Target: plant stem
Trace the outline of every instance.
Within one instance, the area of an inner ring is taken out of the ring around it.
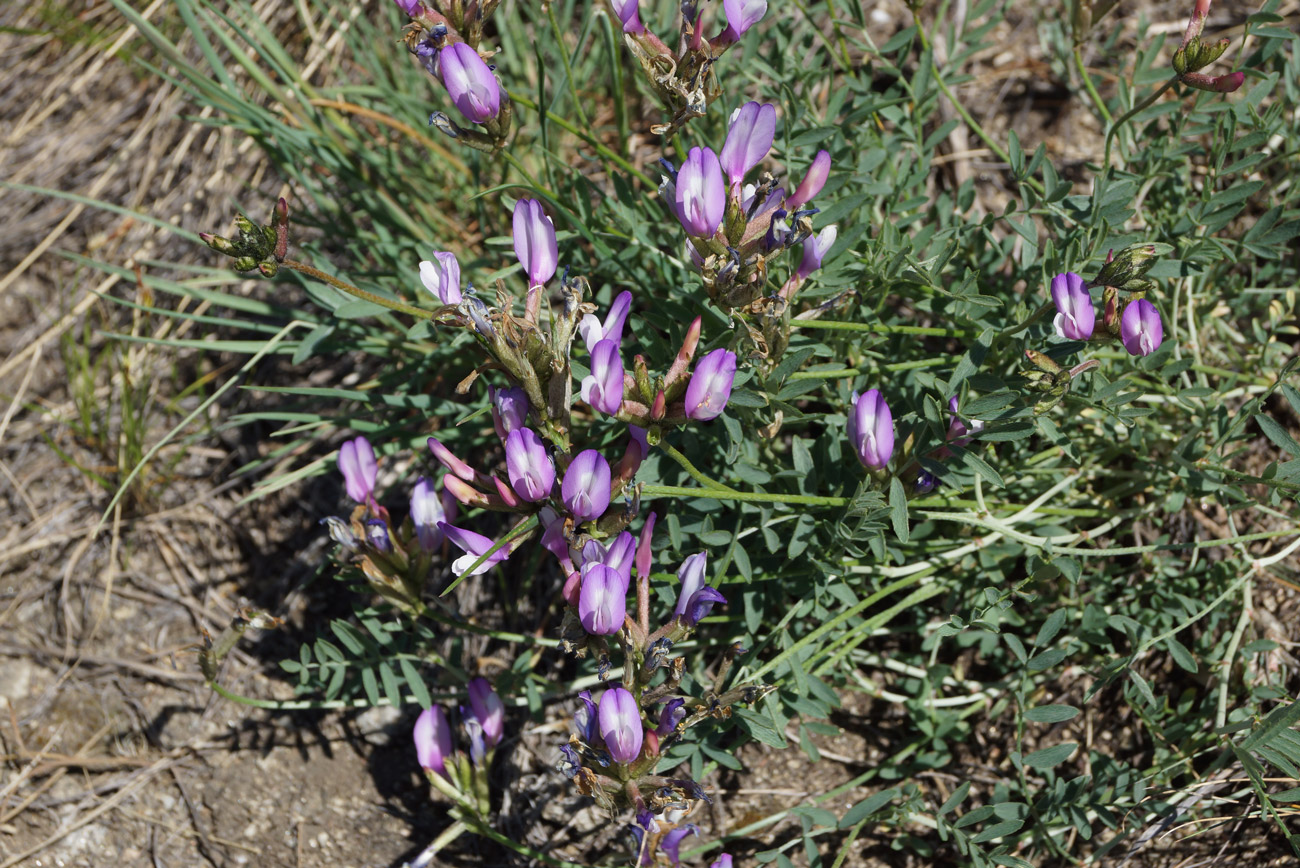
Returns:
[[[1080,77],[1090,97],[1107,124],[1112,123],[1112,117],[1105,103],[1101,98],[1095,87],[1087,70],[1083,60],[1081,47],[1076,46],[1073,53],[1075,64]]]
[[[838,497],[783,494],[771,494],[760,492],[747,492],[709,487],[690,487],[663,485],[645,485],[642,489],[642,498],[663,497],[695,497],[744,502],[771,503],[797,505],[846,506],[850,503],[850,498]]]
[[[900,334],[967,338],[974,337],[974,333],[963,330],[915,326],[860,323],[817,319],[819,320],[791,320],[791,327],[827,330],[872,332],[886,334]]]
[[[429,320],[433,318],[433,312],[390,300],[361,289],[316,268],[294,260],[284,260],[280,264],[290,269],[321,281],[341,291],[360,299],[394,311],[407,314],[422,319]]]
[[[1113,122],[1106,135],[1104,149],[1103,170],[1110,166],[1110,160],[1111,148],[1114,137],[1118,130],[1139,113],[1154,103],[1165,91],[1170,89],[1179,79],[1175,76],[1168,80],[1148,97]]]
[[[722,492],[739,493],[738,490],[711,478],[699,470],[678,450],[665,441],[660,441],[659,446],[694,479],[705,487]]]

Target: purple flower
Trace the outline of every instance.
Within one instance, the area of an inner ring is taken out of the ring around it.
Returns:
[[[611,470],[607,461],[595,450],[584,450],[575,457],[567,469],[562,484],[562,496],[565,506],[578,522],[599,518],[605,511],[610,501]]]
[[[605,339],[597,342],[591,354],[591,373],[582,380],[580,391],[581,399],[594,408],[608,415],[616,415],[622,407],[624,388],[624,372],[618,345],[614,340]]]
[[[657,736],[664,737],[674,732],[677,726],[687,715],[684,707],[685,701],[681,698],[675,698],[668,701],[660,713],[659,723],[655,730]]]
[[[443,540],[443,534],[437,525],[454,519],[456,511],[456,502],[445,489],[441,496],[436,493],[434,485],[427,479],[421,475],[413,488],[410,500],[410,516],[421,549],[426,552],[431,552],[440,547]]]
[[[663,837],[660,847],[663,852],[668,855],[674,868],[680,865],[679,849],[682,841],[687,835],[694,835],[698,837],[699,833],[698,827],[692,824],[686,824],[670,831]]]
[[[393,547],[387,524],[381,519],[375,518],[367,521],[365,527],[367,542],[376,550],[382,553],[391,552]]]
[[[701,552],[687,558],[679,569],[678,576],[681,586],[677,603],[674,612],[674,616],[681,619],[684,624],[692,627],[708,614],[715,603],[726,603],[725,597],[715,589],[705,584],[706,553]]]
[[[436,772],[446,778],[445,759],[452,754],[452,737],[450,725],[443,709],[436,705],[427,709],[419,715],[413,729],[413,735],[419,763],[423,769]]]
[[[448,252],[434,252],[433,260],[420,262],[420,277],[425,288],[444,305],[458,305],[462,300],[460,285],[460,267],[454,255]]]
[[[615,635],[623,625],[626,614],[626,602],[627,584],[617,571],[601,563],[585,564],[582,570],[582,581],[578,607],[579,619],[584,629],[590,634],[610,636]]]
[[[817,234],[806,239],[803,245],[803,257],[796,274],[801,278],[805,278],[821,267],[824,258],[834,243],[837,237],[837,228],[834,224],[824,228]]]
[[[734,111],[731,117],[729,130],[719,157],[720,166],[730,180],[733,193],[738,191],[745,174],[754,167],[766,156],[772,145],[775,130],[776,110],[774,105],[749,102]]]
[[[728,25],[719,39],[725,44],[735,42],[755,24],[763,18],[767,10],[767,0],[723,0],[723,6],[727,17]]]
[[[420,0],[395,0],[397,7],[410,16],[416,15],[420,7]]]
[[[1121,318],[1121,339],[1127,351],[1132,355],[1143,356],[1150,354],[1159,347],[1163,340],[1163,328],[1160,316],[1154,305],[1145,299],[1137,299],[1129,303],[1125,308]]]
[[[482,728],[484,738],[489,746],[496,746],[502,739],[504,731],[504,704],[487,679],[482,677],[475,677],[467,686],[471,712]]]
[[[477,533],[442,522],[438,526],[452,543],[466,553],[452,563],[452,571],[457,577],[461,576],[481,557],[496,544],[493,540]],[[483,574],[492,566],[505,560],[509,554],[509,546],[503,546],[489,557],[474,570],[471,575]]]
[[[538,515],[540,525],[544,529],[540,544],[561,561],[567,561],[570,557],[568,544],[564,536],[564,523],[555,510],[548,506],[541,509]]]
[[[913,487],[913,493],[917,495],[922,495],[928,493],[938,486],[939,480],[932,474],[929,471],[923,470],[919,472]]]
[[[621,21],[623,33],[636,34],[643,33],[646,29],[639,19],[638,12],[639,0],[611,0],[611,4],[615,13]]]
[[[584,566],[591,564],[602,564],[614,570],[621,576],[625,594],[630,583],[631,571],[636,549],[636,540],[628,531],[622,531],[607,547],[595,540],[589,540],[583,545],[582,554]]]
[[[709,421],[722,414],[729,399],[737,368],[737,357],[733,352],[723,349],[716,349],[705,355],[696,365],[685,392],[685,411],[688,418],[699,421]]]
[[[543,286],[555,273],[558,261],[557,244],[553,221],[544,211],[541,203],[534,199],[523,199],[516,202],[513,212],[513,240],[515,253],[529,280],[529,287]]]
[[[831,161],[830,154],[825,150],[820,150],[815,157],[807,172],[794,192],[785,202],[785,208],[791,211],[797,210],[800,206],[812,200],[822,189],[828,177]]]
[[[1081,277],[1071,272],[1056,275],[1051,282],[1051,294],[1058,311],[1053,321],[1054,328],[1057,334],[1070,340],[1086,340],[1091,337],[1095,323],[1095,313],[1089,291]]]
[[[716,154],[708,148],[695,147],[690,150],[687,158],[677,175],[674,197],[679,219],[689,235],[709,238],[715,234],[722,222],[726,205],[726,189],[721,168]]]
[[[861,463],[869,469],[883,469],[888,463],[894,447],[895,437],[891,410],[878,389],[872,389],[860,395],[854,391],[852,399],[853,408],[848,417],[848,438]]]
[[[377,463],[372,446],[363,435],[346,442],[340,447],[338,458],[338,466],[344,477],[346,490],[349,497],[358,503],[364,504],[371,498],[377,477]]]
[[[525,391],[517,386],[501,389],[490,389],[494,427],[499,437],[504,441],[510,432],[525,426],[530,406]]]
[[[621,687],[613,687],[605,692],[600,699],[598,711],[598,723],[601,736],[611,756],[616,762],[625,763],[635,760],[640,754],[644,736],[640,711],[632,694]]]
[[[950,425],[946,439],[962,446],[969,442],[968,435],[981,432],[985,427],[985,423],[980,420],[971,420],[969,429],[957,414],[958,404],[958,396],[950,397],[949,405],[951,414]]]
[[[574,724],[580,738],[589,745],[594,742],[597,734],[597,708],[595,703],[592,699],[590,691],[583,691],[578,695],[583,704],[574,714]]]
[[[728,854],[725,853],[720,855],[719,859],[715,860],[715,862],[711,864],[710,868],[733,868],[733,858]]]
[[[500,106],[500,87],[492,71],[475,50],[463,41],[444,46],[438,53],[438,63],[444,85],[458,110],[471,122],[482,124],[497,116]]]
[[[530,502],[537,502],[545,499],[549,496],[555,480],[555,468],[541,438],[529,428],[517,428],[508,434],[505,445],[508,474],[512,488],[522,498]]]
[[[625,323],[629,313],[632,295],[629,291],[624,291],[615,298],[603,323],[593,314],[586,314],[578,324],[577,329],[582,336],[589,352],[594,352],[595,345],[603,340],[613,341],[616,345],[620,344]]]
[[[475,480],[475,472],[471,467],[452,453],[447,447],[434,437],[427,438],[427,444],[432,454],[456,477],[467,482]]]

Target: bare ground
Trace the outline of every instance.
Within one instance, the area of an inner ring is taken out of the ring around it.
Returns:
[[[230,359],[116,345],[100,332],[178,333],[100,300],[105,292],[131,298],[137,289],[54,255],[65,250],[132,266],[152,258],[208,262],[207,254],[142,221],[57,197],[7,189],[0,223],[0,508],[7,520],[0,562],[0,866],[155,866],[183,865],[390,866],[410,858],[449,824],[444,808],[429,795],[408,744],[411,715],[388,711],[286,713],[249,708],[214,697],[196,668],[195,644],[225,628],[245,605],[265,606],[288,616],[288,632],[302,631],[339,605],[334,589],[311,582],[324,550],[308,503],[339,502],[330,482],[315,482],[243,505],[230,473],[264,445],[214,434],[209,419],[197,420],[198,440],[164,450],[139,496],[104,514],[125,467],[120,402],[125,391],[144,382],[157,394],[146,415],[147,443],[155,442],[197,404],[198,397],[175,398],[196,377],[228,375]],[[132,43],[106,3],[77,6],[82,30],[58,40],[48,37],[50,9],[22,4],[0,6],[0,58],[7,73],[0,87],[0,180],[67,191],[137,209],[193,230],[223,227],[231,214],[230,197],[249,186],[274,195],[279,182],[262,174],[255,150],[233,133],[191,122],[180,94],[124,64],[116,52]],[[841,735],[816,739],[824,760],[813,765],[795,748],[782,752],[751,744],[742,750],[747,773],[711,779],[717,800],[705,828],[735,831],[849,781],[891,751],[891,711],[858,693],[832,718]],[[496,769],[507,829],[557,857],[580,859],[617,836],[551,768],[549,744],[567,725],[563,708],[541,725],[521,719]],[[1043,137],[1058,161],[1082,158],[1070,148],[1094,131],[1090,113],[1067,111],[1040,58],[990,51],[983,68],[994,95],[987,113],[1017,125],[1028,150]],[[1174,866],[1229,856],[1250,865],[1293,865],[1276,832],[1255,820],[1241,820],[1195,835],[1168,835],[1142,852],[1143,866]],[[293,693],[271,666],[292,644],[266,633],[244,642],[227,662],[221,680],[233,691],[254,698],[289,699]],[[825,856],[851,846],[845,865],[920,865],[868,829],[849,846],[844,835],[826,837]],[[798,820],[788,817],[731,847],[739,857],[797,836]],[[497,848],[464,838],[440,864],[505,864]],[[996,732],[988,732],[962,761],[967,774],[1003,761]],[[958,177],[984,171],[981,153],[954,139],[949,169]],[[960,781],[938,773],[922,780],[943,798]],[[855,787],[825,806],[839,812],[871,792]],[[99,365],[77,366],[76,346],[85,346]],[[990,211],[999,204],[993,181],[984,192]],[[1037,46],[1033,32],[1003,36]],[[1276,611],[1295,605],[1287,590]]]

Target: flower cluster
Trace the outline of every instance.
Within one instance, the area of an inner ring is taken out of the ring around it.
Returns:
[[[452,103],[464,118],[477,128],[464,128],[454,123],[445,113],[437,112],[430,116],[430,123],[448,135],[480,150],[495,151],[504,146],[511,127],[512,105],[496,77],[494,68],[486,62],[478,47],[483,37],[485,25],[500,0],[487,0],[466,4],[460,0],[445,0],[434,5],[427,5],[419,0],[396,0],[398,7],[412,19],[405,38],[408,48],[430,74],[442,82]]]
[[[1147,356],[1154,352],[1164,340],[1163,324],[1156,308],[1146,297],[1156,286],[1146,275],[1155,262],[1158,247],[1148,244],[1129,247],[1119,253],[1110,252],[1103,267],[1091,283],[1072,271],[1059,274],[1051,280],[1050,293],[1055,310],[1053,329],[1057,336],[1073,341],[1094,342],[1119,341],[1132,356]],[[1099,366],[1099,361],[1089,360],[1065,369],[1044,353],[1031,349],[1025,352],[1034,367],[1024,374],[1030,389],[1045,394],[1035,406],[1035,414],[1044,413],[1057,405],[1068,392],[1073,379]],[[1097,330],[1097,318],[1091,291],[1092,286],[1102,286],[1102,329]]]
[[[641,67],[649,84],[654,88],[672,114],[670,123],[651,126],[651,132],[669,138],[692,118],[704,115],[709,104],[721,94],[712,69],[717,59],[763,18],[767,11],[767,0],[723,0],[722,7],[726,22],[715,23],[716,35],[711,38],[704,37],[707,25],[704,19],[703,4],[695,0],[682,3],[680,51],[674,52],[641,21],[639,0],[610,0],[611,8],[621,24],[626,45]]]
[[[690,257],[701,273],[710,298],[725,309],[746,313],[759,320],[779,320],[803,281],[820,266],[837,237],[836,226],[828,226],[813,236],[811,216],[818,211],[810,204],[827,182],[831,161],[828,151],[819,151],[797,187],[790,193],[765,171],[750,184],[745,179],[766,158],[772,146],[776,127],[776,107],[749,101],[734,112],[720,153],[706,146],[691,148],[680,169],[664,162],[666,173],[659,192],[687,234]],[[773,257],[802,244],[802,260],[776,295],[770,297],[764,288]]]
[[[486,817],[489,810],[488,770],[494,750],[504,737],[504,703],[485,677],[476,677],[469,682],[466,689],[468,704],[460,707],[459,711],[463,732],[469,743],[468,752],[455,751],[453,744],[453,731],[447,715],[442,706],[434,705],[424,710],[417,719],[412,733],[418,761],[426,776],[435,787],[453,797],[459,806],[452,811],[468,807],[480,817]]]
[[[342,444],[338,454],[338,467],[343,477],[347,496],[357,504],[348,521],[333,515],[322,519],[332,537],[358,564],[363,574],[377,593],[404,611],[417,615],[425,609],[422,597],[436,555],[444,546],[444,529],[457,517],[458,505],[446,487],[439,494],[434,483],[422,476],[417,479],[410,493],[408,517],[401,525],[394,527],[389,511],[375,499],[378,463],[373,447],[363,435]]]

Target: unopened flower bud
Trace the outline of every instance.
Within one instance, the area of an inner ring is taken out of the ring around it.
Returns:
[[[895,436],[891,410],[879,390],[873,389],[860,395],[855,391],[852,397],[852,407],[848,415],[847,433],[849,441],[861,463],[869,469],[878,470],[887,466],[894,448]]]
[[[451,728],[445,713],[441,707],[436,705],[427,709],[418,717],[413,730],[413,736],[420,766],[427,771],[432,771],[446,778],[445,760],[452,752]]]
[[[377,477],[377,464],[373,448],[363,435],[346,442],[340,447],[338,458],[338,466],[344,477],[346,489],[349,497],[358,503],[364,504],[371,498]]]

